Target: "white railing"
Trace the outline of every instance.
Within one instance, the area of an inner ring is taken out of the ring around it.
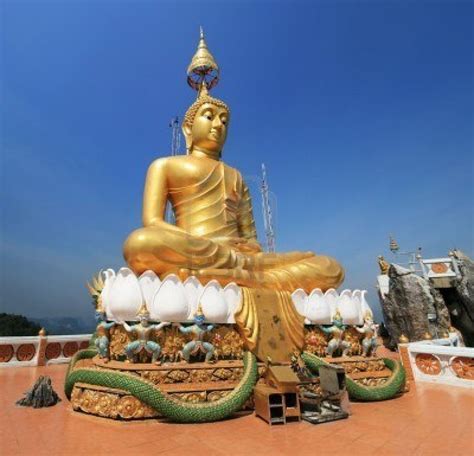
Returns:
[[[446,346],[447,339],[441,339],[430,341],[423,341],[404,344],[399,345],[400,352],[405,363],[410,363],[404,367],[410,369],[414,379],[417,382],[427,382],[474,388],[474,348]],[[403,351],[407,354],[408,360],[403,356]]]
[[[420,259],[420,265],[425,279],[448,278],[452,278],[456,277],[460,278],[461,276],[455,257],[447,257],[444,258]]]
[[[48,364],[67,363],[78,350],[87,347],[92,336],[90,333],[83,335],[32,336],[10,337],[0,337],[0,367],[17,367],[40,366]]]

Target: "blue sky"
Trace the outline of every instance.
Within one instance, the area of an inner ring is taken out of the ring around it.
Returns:
[[[141,199],[146,168],[154,158],[170,154],[169,119],[183,114],[196,95],[186,85],[185,70],[196,48],[199,24],[204,26],[209,46],[221,68],[221,81],[214,93],[230,104],[233,116],[223,160],[240,169],[250,185],[261,242],[263,238],[260,196],[257,179],[262,161],[266,163],[270,187],[277,200],[276,227],[278,251],[308,249],[337,257],[347,269],[346,288],[369,288],[372,307],[379,307],[374,289],[378,254],[388,255],[388,233],[394,233],[402,249],[422,248],[425,256],[443,256],[454,246],[473,256],[473,3],[455,1],[373,1],[250,2],[66,1],[3,1],[1,12],[2,88],[1,111],[2,117],[1,310],[33,316],[89,316],[92,307],[84,284],[99,268],[122,266],[121,246],[128,233],[140,225]]]

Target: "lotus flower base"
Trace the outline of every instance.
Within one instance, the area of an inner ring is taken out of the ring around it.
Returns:
[[[346,321],[342,336],[351,346],[347,357],[343,358],[336,351],[328,362],[344,363],[355,382],[376,382],[378,387],[391,377],[381,360],[374,357],[362,357],[362,340],[365,336],[352,324],[359,324],[369,310],[363,292],[346,290],[339,294],[333,290],[325,293],[315,289],[309,296],[299,289],[293,293],[264,289],[253,289],[230,284],[223,288],[216,280],[203,285],[193,276],[182,283],[175,275],[161,280],[149,271],[138,277],[124,267],[116,275],[111,269],[104,273],[104,286],[96,301],[104,306],[108,325],[112,324],[107,334],[98,337],[107,337],[110,362],[100,358],[95,350],[86,350],[76,353],[66,378],[66,392],[75,410],[116,419],[135,419],[164,416],[174,421],[190,422],[211,421],[222,419],[251,404],[253,388],[264,370],[262,362],[285,363],[301,353],[324,357],[330,336],[321,330],[332,323],[336,314],[342,314]],[[164,326],[152,333],[150,340],[161,347],[158,365],[151,364],[150,354],[143,349],[134,362],[127,363],[125,349],[133,338],[122,323],[139,319],[144,304],[153,322],[175,321],[176,325]],[[213,356],[210,362],[204,362],[204,355],[198,351],[192,355],[188,362],[183,361],[183,349],[189,341],[196,340],[196,334],[183,333],[179,328],[201,311],[208,322],[202,340],[214,346]]]

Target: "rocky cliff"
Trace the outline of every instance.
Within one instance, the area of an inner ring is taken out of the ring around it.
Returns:
[[[459,250],[455,250],[454,255],[458,265],[461,275],[461,279],[452,279],[451,283],[452,287],[440,290],[450,314],[452,323],[462,334],[466,346],[474,347],[474,263],[469,257]]]
[[[450,316],[446,305],[440,292],[432,287],[429,282],[412,271],[391,263],[388,273],[390,279],[389,292],[385,297],[380,299],[386,328],[389,334],[387,342],[388,347],[392,349],[396,347],[399,338],[402,334],[408,337],[410,341],[423,340],[426,333],[430,333],[434,337],[441,337],[443,333],[447,332],[450,325]]]

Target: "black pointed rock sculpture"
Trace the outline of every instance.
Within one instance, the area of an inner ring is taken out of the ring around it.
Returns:
[[[53,389],[51,382],[51,378],[46,376],[40,376],[33,386],[29,391],[25,393],[25,397],[17,401],[16,404],[22,406],[30,406],[34,408],[37,408],[53,406],[61,400],[57,394]]]

